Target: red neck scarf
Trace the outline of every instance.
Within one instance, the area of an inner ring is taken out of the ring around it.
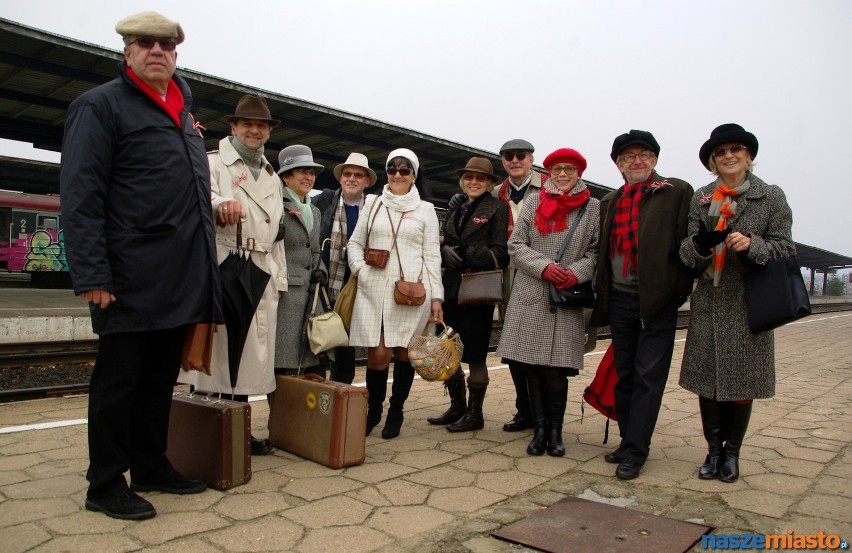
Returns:
[[[624,259],[622,270],[622,276],[627,276],[630,271],[637,272],[638,268],[639,205],[643,191],[655,176],[653,172],[645,182],[633,184],[627,184],[623,187],[622,194],[618,199],[615,208],[610,237],[610,251],[622,255]]]
[[[181,128],[181,123],[180,116],[185,104],[185,99],[179,88],[172,78],[168,81],[166,99],[162,99],[159,93],[137,76],[130,66],[126,66],[126,72],[129,77],[139,88],[148,97],[170,117],[178,128]]]
[[[570,212],[586,203],[591,194],[587,188],[576,194],[556,194],[546,186],[542,186],[539,194],[540,202],[535,211],[534,224],[542,236],[554,232],[561,232],[568,228],[567,220]]]

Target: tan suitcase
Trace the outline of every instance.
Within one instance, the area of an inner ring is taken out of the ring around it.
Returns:
[[[269,439],[274,446],[332,468],[338,468],[361,464],[365,459],[367,396],[366,389],[324,379],[315,375],[301,376],[276,376],[276,390],[272,397],[269,419]]]
[[[249,482],[251,476],[251,409],[248,403],[212,398],[204,395],[179,393],[173,396],[169,427],[167,456],[176,470],[183,475],[205,481],[211,487],[224,490]]]

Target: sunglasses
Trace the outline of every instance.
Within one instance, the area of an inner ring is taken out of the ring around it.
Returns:
[[[163,51],[174,51],[177,45],[176,41],[172,39],[157,38],[151,37],[138,37],[129,44],[136,42],[141,48],[148,50],[152,49],[157,42]]]
[[[398,173],[403,176],[407,176],[411,175],[414,171],[410,168],[404,167],[401,168],[389,167],[385,169],[389,176],[393,176]]]
[[[736,145],[728,148],[721,148],[713,152],[713,157],[720,158],[726,156],[729,151],[732,154],[736,154],[742,151],[748,151],[747,147],[743,145]]]
[[[527,154],[526,152],[505,152],[502,156],[505,161],[510,162],[516,157],[519,161],[523,161],[526,158]]]

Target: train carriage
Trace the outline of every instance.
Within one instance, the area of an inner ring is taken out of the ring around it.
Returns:
[[[29,273],[34,284],[70,286],[70,278],[65,254],[64,239],[61,223],[60,200],[58,195],[39,195],[0,190],[0,228],[3,232],[0,236],[0,271]]]

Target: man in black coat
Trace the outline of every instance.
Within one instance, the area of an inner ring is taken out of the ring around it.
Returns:
[[[186,82],[175,74],[177,45],[185,39],[180,25],[154,12],[144,12],[124,19],[115,26],[126,44],[118,78],[81,95],[69,107],[63,142],[60,183],[66,252],[75,293],[89,302],[94,332],[100,335],[99,349],[90,385],[89,412],[89,486],[85,507],[115,518],[136,520],[155,517],[154,507],[134,491],[157,491],[180,494],[202,492],[206,484],[178,475],[165,456],[172,393],[179,370],[187,324],[221,319],[221,299],[210,198],[209,168],[203,139],[189,111],[192,98]],[[130,469],[130,488],[122,474]]]
[[[322,213],[320,235],[322,260],[329,271],[328,284],[333,301],[351,276],[346,255],[346,245],[357,223],[365,195],[365,190],[376,183],[377,175],[369,166],[367,158],[362,153],[352,152],[344,162],[336,166],[332,171],[340,184],[339,190],[324,189],[321,194],[313,197],[312,202]],[[354,347],[341,347],[334,350],[335,361],[331,365],[330,380],[351,384],[355,375]]]

